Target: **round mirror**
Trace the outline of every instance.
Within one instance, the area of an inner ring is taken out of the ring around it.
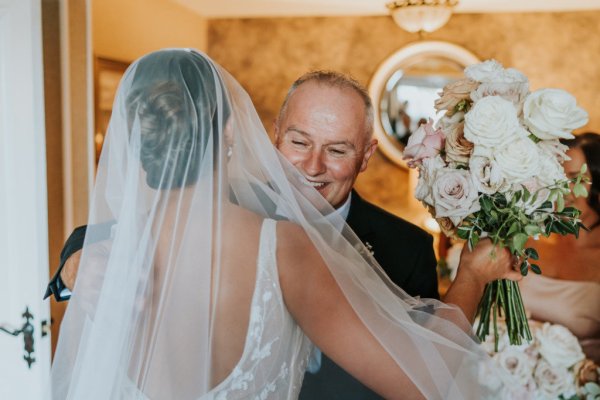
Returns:
[[[435,112],[434,102],[445,85],[456,80],[463,78],[463,71],[466,66],[480,61],[473,53],[461,47],[450,43],[434,41],[425,41],[406,46],[390,56],[378,67],[369,84],[369,91],[374,107],[374,133],[379,142],[379,147],[386,156],[401,167],[407,167],[403,158],[403,151],[411,134],[424,122],[431,118],[436,122],[444,114]]]

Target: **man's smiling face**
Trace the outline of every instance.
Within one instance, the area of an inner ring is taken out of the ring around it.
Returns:
[[[287,108],[276,123],[275,130],[276,147],[293,164],[333,207],[337,208],[345,202],[359,173],[365,170],[369,159],[375,150],[377,141],[372,139],[366,131],[366,118],[365,105],[360,95],[350,88],[343,88],[310,81],[299,86],[289,98]]]

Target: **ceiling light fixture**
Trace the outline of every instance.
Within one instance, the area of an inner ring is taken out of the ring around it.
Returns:
[[[440,28],[447,23],[452,14],[453,8],[458,4],[458,0],[398,0],[387,4],[388,9],[389,9],[394,20],[401,28],[409,32],[432,32]]]

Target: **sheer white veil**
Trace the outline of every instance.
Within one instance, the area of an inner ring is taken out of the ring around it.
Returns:
[[[240,341],[233,333],[230,339],[218,325],[228,308],[220,303],[223,291],[239,289],[226,280],[235,267],[235,276],[254,277],[256,267],[255,252],[260,238],[247,221],[256,218],[288,219],[301,227],[314,245],[356,314],[426,398],[482,398],[493,393],[477,382],[482,370],[489,367],[487,358],[471,335],[468,322],[457,309],[437,301],[412,298],[390,282],[367,250],[343,221],[325,218],[333,209],[273,147],[247,94],[231,76],[201,52],[171,48],[150,54],[131,64],[120,84],[98,169],[78,278],[63,322],[52,372],[53,399],[106,399],[129,398],[125,389],[132,384],[151,399],[197,399],[208,393],[215,384],[214,362],[217,342]],[[240,326],[246,326],[251,306],[242,300],[236,309]]]

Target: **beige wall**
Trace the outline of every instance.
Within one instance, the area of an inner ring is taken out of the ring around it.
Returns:
[[[206,50],[206,20],[185,8],[170,1],[160,0],[92,0],[92,6],[93,49],[95,55],[124,61],[131,61],[151,51],[169,47],[188,47]]]
[[[418,40],[417,35],[405,32],[396,26],[390,17],[330,17],[324,18],[230,19],[209,21],[208,54],[233,74],[248,91],[267,129],[272,133],[271,125],[289,85],[305,71],[316,68],[333,69],[349,73],[366,85],[379,64],[389,55],[408,43]],[[531,88],[558,87],[570,91],[590,114],[590,122],[586,128],[600,131],[600,12],[516,14],[456,14],[445,27],[429,35],[427,39],[449,41],[464,46],[482,59],[494,58],[506,65],[518,68],[530,78]],[[408,199],[407,172],[395,166],[377,153],[367,171],[360,176],[356,186],[363,196],[391,211],[416,222],[425,215]]]

